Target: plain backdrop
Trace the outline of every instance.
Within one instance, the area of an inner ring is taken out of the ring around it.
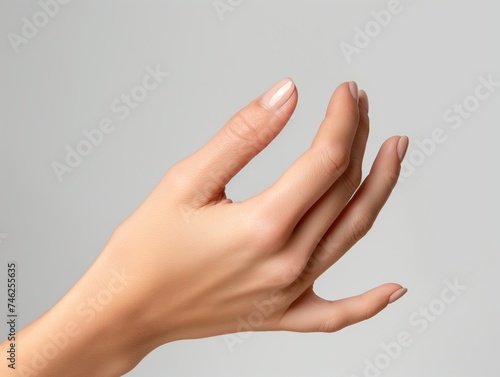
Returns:
[[[411,140],[405,175],[369,235],[317,282],[317,291],[329,300],[356,294],[391,280],[410,288],[406,297],[371,320],[334,334],[253,333],[231,351],[223,337],[173,343],[153,351],[129,376],[266,376],[309,377],[394,376],[463,377],[498,374],[496,362],[500,334],[498,214],[498,160],[500,87],[493,86],[474,99],[481,77],[500,82],[499,22],[500,6],[497,1],[400,1],[397,14],[377,28],[375,14],[394,5],[394,0],[360,1],[237,0],[207,1],[74,1],[62,6],[16,53],[9,39],[13,33],[22,36],[23,16],[29,21],[42,9],[38,2],[0,0],[0,297],[6,302],[6,265],[11,260],[18,261],[18,303],[21,327],[43,314],[77,281],[100,252],[112,230],[137,207],[171,165],[201,147],[230,116],[285,76],[294,78],[300,95],[296,113],[280,136],[228,186],[228,196],[239,201],[269,186],[309,145],[322,118],[332,91],[343,81],[355,80],[370,96],[371,132],[365,164],[366,173],[382,141],[394,134],[407,134]],[[60,183],[52,167],[54,161],[65,163],[67,150],[86,138],[82,132],[94,128],[107,116],[116,127]],[[140,84],[149,67],[159,67],[170,75],[122,121],[110,107],[114,101]],[[445,303],[440,296],[447,282],[463,285],[453,302]],[[402,331],[410,336],[412,344],[400,350],[390,346]],[[455,104],[467,107],[453,122],[444,120]],[[349,63],[341,47],[349,44],[357,49]],[[425,140],[436,134],[447,141],[432,145]],[[358,32],[367,30],[373,37],[366,43]],[[43,14],[35,21],[44,24]]]

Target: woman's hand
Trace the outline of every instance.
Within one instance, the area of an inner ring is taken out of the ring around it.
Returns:
[[[252,330],[258,331],[281,330],[304,332],[332,332],[373,316],[406,292],[399,284],[386,284],[355,297],[328,302],[313,292],[313,282],[367,233],[395,185],[408,143],[407,137],[392,137],[383,144],[368,176],[360,186],[362,161],[369,131],[368,97],[352,83],[343,83],[334,93],[327,108],[326,115],[310,148],[270,187],[256,196],[235,204],[227,198],[224,189],[232,177],[273,140],[286,124],[297,104],[297,91],[291,79],[285,79],[232,117],[214,138],[200,150],[172,167],[141,206],[117,228],[103,252],[77,285],[38,323],[39,335],[43,335],[43,324],[56,329],[60,317],[73,321],[82,330],[79,336],[68,336],[73,352],[77,352],[83,334],[94,334],[94,349],[71,359],[73,365],[86,356],[98,361],[107,355],[108,366],[82,371],[63,369],[68,364],[65,348],[39,372],[71,376],[89,375],[100,376],[120,375],[131,369],[151,350],[167,342]],[[35,324],[25,331],[26,339],[37,331]]]
[[[144,341],[156,346],[173,340],[204,337],[240,331],[242,319],[255,330],[324,331],[332,332],[372,316],[389,304],[391,296],[402,289],[398,284],[387,284],[357,297],[330,302],[316,296],[312,288],[313,282],[368,231],[397,181],[401,160],[407,146],[407,138],[393,137],[384,144],[370,174],[353,198],[361,179],[361,166],[368,135],[368,101],[365,93],[358,90],[354,83],[341,85],[333,95],[324,120],[312,145],[283,175],[274,185],[258,195],[243,202],[234,203],[227,199],[224,189],[229,180],[280,133],[297,104],[297,92],[292,81],[287,78],[235,115],[207,145],[172,168],[142,205],[117,229],[99,262],[106,270],[121,264],[140,281],[129,290],[132,308],[139,306],[138,316],[143,327]],[[247,320],[261,306],[263,313]]]

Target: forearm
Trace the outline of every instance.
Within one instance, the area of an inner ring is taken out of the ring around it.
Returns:
[[[132,278],[123,270],[105,270],[97,262],[67,294],[51,309],[41,317],[18,333],[16,337],[16,358],[15,369],[7,367],[10,362],[2,357],[2,376],[11,377],[24,376],[49,377],[57,376],[74,377],[87,376],[101,377],[121,376],[133,368],[149,351],[138,339],[138,333],[132,323],[133,314],[127,305],[127,297]],[[1,355],[7,355],[11,342],[6,341],[0,344]]]

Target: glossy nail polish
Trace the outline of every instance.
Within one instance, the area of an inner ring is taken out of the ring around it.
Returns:
[[[349,88],[352,95],[356,102],[357,103],[359,103],[359,93],[357,83],[353,81],[349,82]]]
[[[406,154],[408,147],[409,143],[409,139],[407,136],[404,136],[400,137],[397,147],[397,151],[398,157],[400,162],[402,162]]]
[[[364,105],[367,113],[369,113],[369,100],[367,95],[365,91],[363,90],[359,90],[359,103],[365,104]]]
[[[276,110],[283,106],[287,102],[294,91],[295,87],[294,83],[291,79],[287,78],[278,83],[263,96],[261,100],[262,105],[266,107],[271,110]]]

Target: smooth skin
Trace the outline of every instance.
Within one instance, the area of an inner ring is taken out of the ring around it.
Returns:
[[[408,138],[395,136],[383,143],[369,174],[361,184],[361,168],[369,131],[368,98],[353,82],[339,85],[329,102],[325,117],[311,146],[270,188],[247,200],[235,203],[226,198],[225,187],[231,178],[278,135],[294,111],[298,96],[293,80],[285,79],[240,111],[200,150],[173,166],[137,210],[115,230],[101,254],[77,284],[49,311],[17,334],[16,370],[2,366],[2,376],[29,376],[102,377],[121,376],[135,367],[147,354],[160,345],[178,340],[199,338],[250,330],[258,331],[333,332],[373,316],[406,293],[406,289],[395,283],[385,284],[355,297],[327,301],[317,296],[313,289],[313,282],[368,232],[397,182],[401,163],[408,145]],[[7,355],[10,345],[6,340],[0,346],[1,355]]]

